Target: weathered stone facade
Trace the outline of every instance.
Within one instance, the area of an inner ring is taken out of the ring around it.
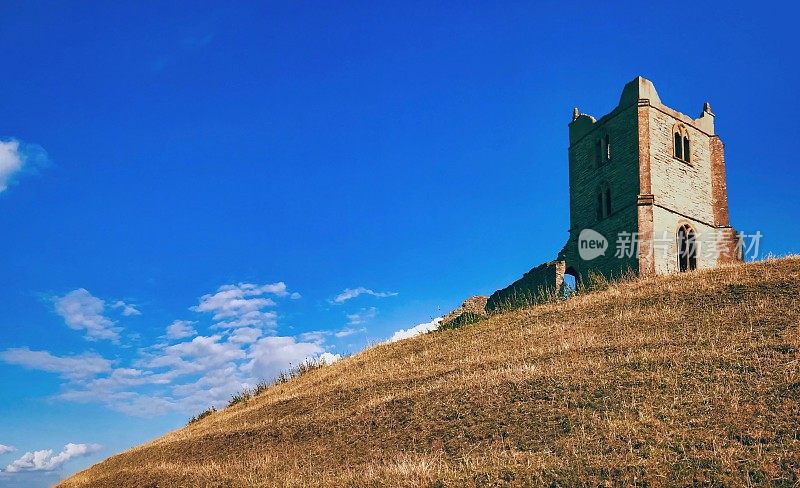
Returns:
[[[623,88],[619,103],[610,113],[598,119],[574,109],[569,131],[570,237],[556,260],[535,267],[514,283],[490,296],[484,308],[488,311],[538,301],[560,291],[567,273],[586,283],[594,273],[612,279],[628,271],[641,275],[665,274],[699,268],[710,268],[722,264],[742,260],[739,235],[729,224],[724,152],[724,146],[714,129],[714,115],[706,102],[699,118],[694,119],[663,105],[652,82],[638,76]],[[602,251],[590,253],[580,252],[584,243],[583,232],[607,241]]]
[[[729,224],[723,145],[714,130],[714,116],[707,102],[699,118],[694,119],[663,105],[651,81],[638,77],[624,87],[618,107],[598,120],[576,110],[569,126],[570,236],[559,258],[565,261],[568,272],[585,281],[591,272],[613,277],[629,269],[639,274],[663,274],[680,271],[678,230],[683,227],[695,237],[691,268],[710,268],[722,263],[741,260],[737,234]],[[596,230],[609,241],[606,253],[591,259],[582,259],[579,238],[584,229]],[[618,247],[621,236],[639,244],[620,251]]]
[[[473,296],[464,301],[460,306],[443,317],[439,327],[440,329],[455,328],[471,323],[483,318],[487,315],[487,303],[488,297],[484,296]]]

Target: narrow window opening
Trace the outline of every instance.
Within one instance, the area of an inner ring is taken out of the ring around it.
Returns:
[[[696,248],[695,233],[689,225],[685,225],[678,229],[677,237],[678,257],[679,271],[684,272],[696,269],[697,265],[696,258]]]
[[[676,125],[673,130],[674,136],[674,157],[682,161],[689,163],[691,158],[690,155],[690,142],[687,129],[682,125]]]
[[[683,160],[687,162],[690,162],[690,153],[689,140],[688,136],[684,136],[683,139]]]
[[[610,162],[611,160],[611,151],[610,136],[606,135],[604,139],[605,145],[605,150],[606,148],[605,154],[606,162]]]
[[[610,188],[606,188],[605,193],[605,215],[606,217],[611,215],[611,197]]]

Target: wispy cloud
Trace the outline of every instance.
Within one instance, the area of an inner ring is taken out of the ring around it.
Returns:
[[[348,321],[347,326],[353,326],[363,324],[376,317],[378,313],[377,307],[371,307],[366,309],[362,309],[358,312],[346,315]]]
[[[71,459],[88,455],[98,451],[103,447],[98,444],[83,444],[67,443],[62,451],[54,455],[51,449],[27,452],[7,466],[5,471],[9,473],[41,471],[51,471],[58,468]]]
[[[16,451],[16,447],[0,444],[0,455],[5,454]]]
[[[111,409],[133,416],[152,417],[172,412],[193,413],[210,406],[223,407],[232,394],[254,385],[261,380],[271,380],[281,371],[305,361],[334,357],[321,344],[279,336],[259,337],[260,329],[238,328],[231,333],[195,337],[191,340],[172,345],[153,346],[150,350],[140,352],[141,356],[132,362],[132,367],[121,367],[92,376],[84,376],[70,380],[56,398],[66,401],[100,403]]]
[[[235,344],[249,344],[254,342],[262,335],[262,331],[258,328],[246,327],[240,327],[242,328],[235,329],[233,333],[229,336],[228,341]]]
[[[46,351],[33,351],[27,348],[11,348],[0,353],[0,360],[10,364],[22,366],[26,368],[56,373],[67,379],[76,380],[92,377],[112,370],[112,362],[95,353],[87,353],[71,356],[56,356]]]
[[[196,312],[212,313],[217,327],[237,327],[254,326],[270,328],[276,326],[277,314],[272,311],[264,311],[268,307],[273,307],[277,304],[273,299],[264,295],[272,295],[276,297],[282,297],[291,296],[284,282],[261,285],[249,283],[230,284],[219,287],[215,293],[203,295],[196,306],[189,309]]]
[[[27,144],[15,139],[8,140],[0,140],[0,193],[4,192],[7,188],[17,180],[19,176],[27,172],[34,172],[40,168],[46,166],[49,162],[47,154],[42,147],[34,144]]]
[[[307,332],[300,334],[299,338],[303,341],[318,343],[320,344],[324,342],[328,336],[329,336],[333,333],[330,331],[320,330],[322,331],[313,331]]]
[[[122,310],[121,312],[123,316],[141,315],[141,313],[134,305],[126,303],[121,300],[117,300],[111,307],[115,309],[121,308]]]
[[[187,320],[176,320],[166,328],[166,337],[169,339],[182,339],[196,335],[197,333],[193,326],[196,322]]]
[[[345,327],[334,334],[336,338],[341,338],[350,336],[359,333],[365,332],[367,330],[364,328],[360,328],[356,329],[356,328]]]
[[[393,333],[393,335],[386,341],[389,343],[394,342],[412,337],[435,330],[437,329],[442,320],[442,317],[438,317],[429,322],[416,325],[408,329],[401,329]]]
[[[361,295],[369,295],[381,298],[395,296],[399,293],[393,292],[377,292],[364,287],[358,287],[356,288],[347,288],[335,297],[334,296],[333,302],[339,304],[343,303],[349,300],[357,297]]]
[[[216,333],[198,335],[198,321],[176,320],[166,327],[165,334],[156,338],[154,343],[140,348],[130,357],[110,360],[92,351],[77,355],[62,355],[25,348],[13,348],[0,351],[0,361],[32,369],[58,374],[63,380],[60,392],[53,398],[64,401],[100,404],[130,416],[151,417],[173,412],[194,413],[209,406],[222,407],[234,393],[253,386],[260,380],[270,381],[280,372],[307,360],[334,362],[339,356],[327,350],[323,344],[326,337],[333,335],[333,331],[320,331],[297,336],[271,336],[263,327],[274,325],[276,314],[263,308],[276,306],[277,299],[292,299],[292,294],[283,282],[261,285],[245,283],[220,286],[216,292],[203,295],[191,310],[209,314],[212,321],[209,327]],[[88,337],[113,337],[106,332],[111,329],[118,336],[115,322],[104,315],[106,303],[82,288],[55,299],[56,309],[70,327],[86,331]],[[20,460],[19,470],[25,462],[36,466],[36,456],[48,460],[55,456],[36,452]],[[268,319],[253,314],[270,314]]]
[[[70,292],[63,296],[54,298],[55,310],[64,320],[67,326],[75,330],[86,330],[86,338],[90,340],[107,339],[115,342],[119,340],[119,333],[122,329],[116,326],[115,322],[104,316],[105,302],[101,299],[94,296],[83,287]]]

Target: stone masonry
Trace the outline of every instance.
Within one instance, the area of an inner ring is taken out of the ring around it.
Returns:
[[[591,272],[612,278],[629,269],[641,275],[679,272],[679,228],[687,229],[696,238],[692,253],[693,267],[702,269],[741,260],[737,234],[729,224],[723,143],[714,130],[714,116],[708,103],[704,104],[700,117],[695,120],[663,104],[651,81],[638,77],[624,87],[618,106],[608,114],[597,120],[576,110],[569,125],[570,237],[559,258],[565,261],[567,272],[585,280]],[[593,229],[608,239],[609,246],[604,255],[588,260],[581,258],[579,237],[584,229]],[[609,190],[610,203],[607,216],[597,210],[602,188]],[[637,247],[618,255],[620,235],[637,242]],[[601,150],[601,162],[597,157],[598,144]]]
[[[531,297],[546,296],[561,289],[565,273],[585,283],[594,273],[611,279],[629,271],[641,275],[664,274],[711,267],[742,260],[739,235],[729,224],[724,152],[724,145],[714,129],[714,116],[707,102],[696,120],[663,104],[652,82],[639,76],[624,86],[618,105],[609,113],[597,119],[575,108],[569,128],[569,147],[568,152],[570,204],[569,238],[556,260],[533,268],[519,280],[489,297],[486,310],[491,311],[525,296],[528,303]],[[583,254],[580,247],[585,245],[584,230],[607,241],[605,249],[596,256]],[[619,243],[628,241],[628,245],[622,250]]]

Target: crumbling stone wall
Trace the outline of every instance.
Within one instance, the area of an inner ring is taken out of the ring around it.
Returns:
[[[542,264],[525,273],[522,278],[516,281],[507,287],[494,292],[489,298],[486,305],[487,312],[507,308],[514,308],[540,302],[560,291],[563,283],[565,268],[565,262],[556,260]]]
[[[486,306],[488,297],[484,296],[473,296],[464,301],[459,307],[444,316],[439,326],[439,329],[457,328],[477,321],[487,316]]]
[[[588,283],[591,273],[612,279],[630,271],[641,274],[664,274],[679,271],[677,230],[687,224],[693,229],[700,247],[696,256],[697,268],[707,268],[742,259],[738,233],[729,225],[724,153],[724,146],[714,130],[714,116],[707,102],[699,118],[695,119],[663,105],[652,82],[638,76],[624,87],[617,107],[598,120],[575,109],[569,131],[570,236],[556,259],[535,267],[509,286],[493,293],[489,298],[473,297],[446,317],[443,323],[462,324],[484,313],[540,302],[561,291],[565,273],[575,276],[578,281]],[[595,231],[608,240],[605,252],[584,260],[579,249],[579,236],[586,228]],[[687,161],[674,157],[674,134],[677,126],[682,135],[688,135],[690,142],[690,156]],[[610,190],[610,207],[598,213],[598,194]],[[627,234],[634,243],[629,249],[617,249],[619,234]]]

